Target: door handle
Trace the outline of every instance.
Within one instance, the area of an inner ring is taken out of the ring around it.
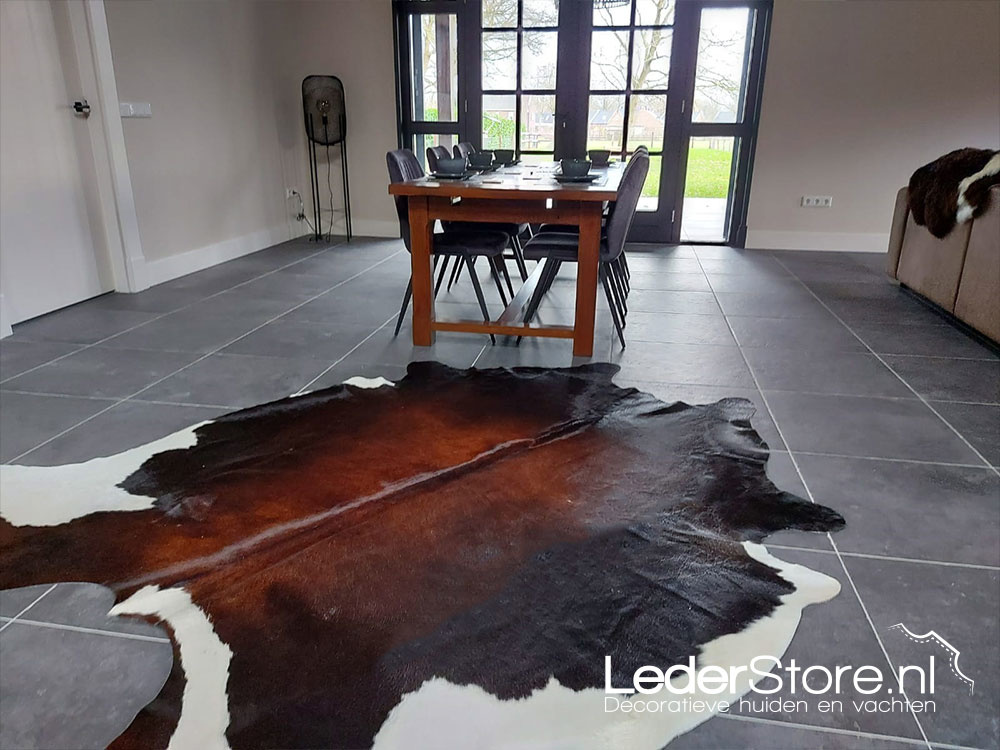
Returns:
[[[89,117],[91,110],[90,106],[86,99],[84,99],[73,102],[73,109],[76,114],[85,117]]]

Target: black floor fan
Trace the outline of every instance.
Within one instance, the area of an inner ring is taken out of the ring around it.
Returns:
[[[328,169],[332,169],[329,158],[331,146],[339,145],[341,149],[342,178],[345,208],[347,240],[352,238],[351,208],[349,186],[348,160],[346,142],[346,117],[344,87],[340,79],[334,76],[311,75],[302,80],[302,93],[305,123],[308,144],[314,223],[314,241],[323,241],[319,171],[317,156],[317,147],[326,148]],[[331,235],[333,224],[333,199],[331,186]]]

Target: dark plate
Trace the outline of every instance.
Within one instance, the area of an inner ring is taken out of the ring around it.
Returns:
[[[598,179],[600,175],[592,174],[577,176],[567,176],[559,174],[555,176],[556,181],[560,183],[589,183]]]
[[[479,173],[476,171],[468,171],[462,174],[452,174],[430,173],[429,178],[436,180],[464,180]]]

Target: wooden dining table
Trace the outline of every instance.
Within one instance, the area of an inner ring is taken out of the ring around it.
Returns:
[[[594,182],[586,184],[560,184],[555,178],[559,165],[550,163],[538,165],[518,164],[459,180],[434,179],[430,177],[390,184],[389,194],[407,196],[411,244],[413,317],[412,324],[413,343],[417,346],[432,346],[437,331],[465,332],[514,336],[572,338],[574,356],[590,357],[593,353],[602,217],[604,203],[615,201],[623,169],[618,163],[594,171],[598,176]],[[542,263],[538,264],[499,317],[492,321],[456,320],[438,320],[435,316],[431,249],[434,226],[437,219],[448,221],[570,224],[580,227],[574,325],[524,324],[523,311],[540,279]]]

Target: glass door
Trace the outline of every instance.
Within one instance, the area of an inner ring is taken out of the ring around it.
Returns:
[[[426,148],[442,144],[451,151],[455,143],[465,139],[465,119],[464,114],[465,82],[460,76],[460,58],[464,56],[460,46],[460,4],[446,0],[431,0],[420,2],[397,2],[395,24],[398,80],[397,105],[400,128],[400,146],[412,149],[425,168]]]
[[[676,208],[680,242],[724,243],[739,246],[745,242],[745,221],[753,144],[755,139],[765,33],[769,7],[758,2],[720,4],[701,3],[690,20],[691,55],[692,59],[689,87],[691,105],[682,123],[683,146],[677,172],[681,179],[676,190],[683,197]]]

